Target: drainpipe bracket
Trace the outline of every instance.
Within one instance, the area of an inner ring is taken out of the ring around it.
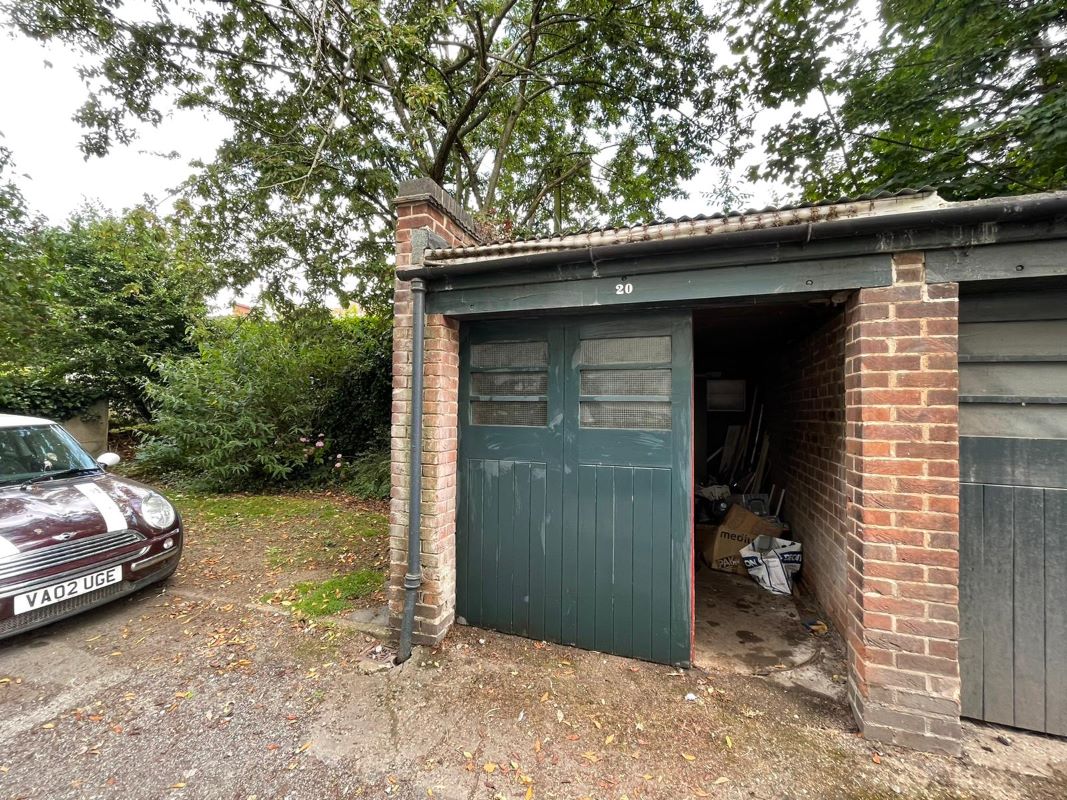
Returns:
[[[415,590],[421,587],[422,579],[421,574],[407,573],[406,572],[403,585],[405,590]]]

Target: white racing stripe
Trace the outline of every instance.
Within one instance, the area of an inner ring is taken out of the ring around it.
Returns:
[[[98,486],[93,483],[81,483],[74,487],[92,502],[105,521],[108,532],[124,530],[129,526],[122,511],[112,498]]]

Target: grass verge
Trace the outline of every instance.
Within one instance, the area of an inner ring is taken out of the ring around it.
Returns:
[[[303,616],[314,617],[339,614],[352,608],[352,602],[375,592],[382,587],[384,580],[383,573],[370,569],[362,569],[351,573],[320,581],[310,581],[297,583],[287,592],[266,595],[262,598],[264,602],[281,605],[289,608],[295,613]]]

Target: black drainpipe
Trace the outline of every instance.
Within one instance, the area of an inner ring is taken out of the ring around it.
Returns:
[[[404,578],[405,597],[396,664],[402,663],[410,658],[411,652],[417,594],[422,582],[420,537],[421,517],[421,482],[425,316],[424,307],[426,286],[422,278],[413,278],[410,282],[413,321],[412,336],[412,372],[411,395],[412,410],[410,432],[408,529],[408,568]]]

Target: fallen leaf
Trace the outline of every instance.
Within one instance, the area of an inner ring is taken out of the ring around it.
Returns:
[[[696,757],[693,755],[685,753],[681,753],[682,757],[687,761],[692,762],[696,760]]]
[[[533,747],[535,753],[540,753],[542,748],[542,743],[540,739],[536,739],[534,745],[534,749]]]
[[[699,797],[711,797],[710,793],[709,793],[702,789],[698,787],[693,790],[694,796]]]
[[[488,774],[495,772],[498,767],[498,765],[492,762],[486,762],[483,766],[483,770]]]
[[[532,786],[527,786],[525,794],[525,800],[531,800],[534,796],[534,791]]]
[[[541,703],[545,703],[550,697],[550,692],[546,691],[541,695],[540,700]]]
[[[876,764],[880,764],[881,762],[881,758],[878,754],[874,754],[872,757],[872,762]]]
[[[721,776],[714,781],[714,785],[721,785],[725,783],[729,782],[729,778],[725,776]]]
[[[297,752],[298,754],[306,751],[312,746],[313,742],[309,740],[302,745]]]
[[[185,787],[187,783],[183,782],[178,782],[173,784],[168,788],[173,789],[181,789]]]
[[[615,739],[615,734],[611,734],[606,737],[604,741],[605,745],[610,745]]]
[[[584,752],[581,756],[591,763],[595,763],[600,760],[599,756],[595,753],[591,751]]]
[[[732,740],[730,736],[726,736],[725,738],[725,742],[728,749],[732,749]]]

